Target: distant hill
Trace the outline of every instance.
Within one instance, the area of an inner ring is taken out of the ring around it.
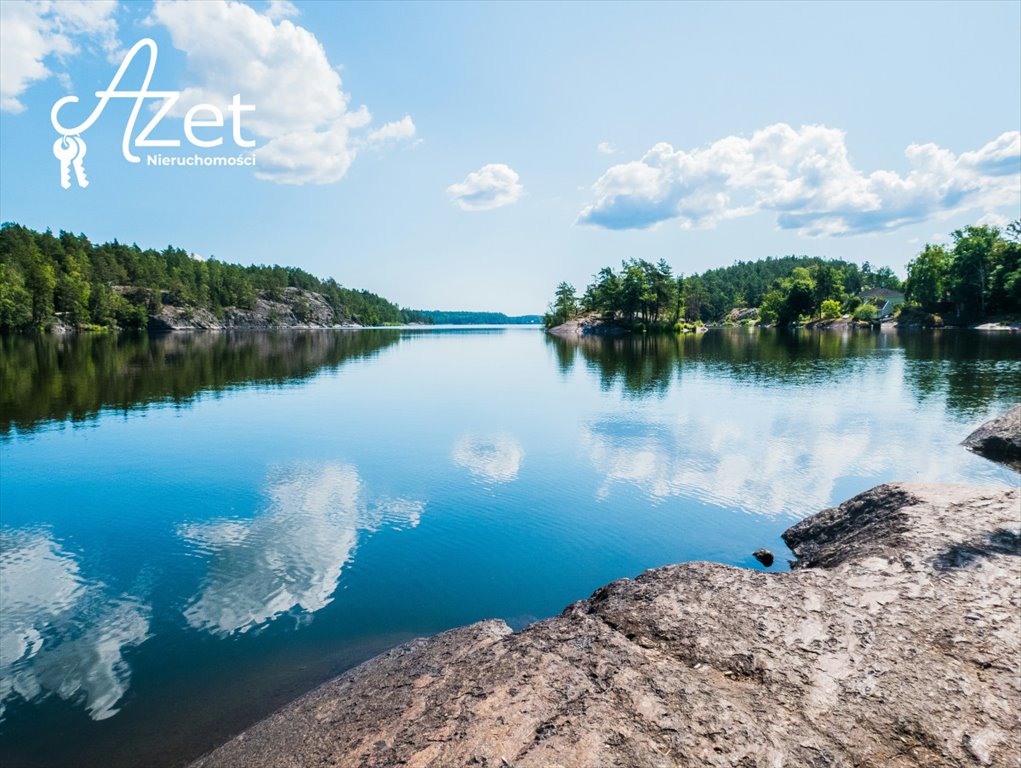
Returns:
[[[183,249],[170,246],[160,251],[114,242],[95,245],[83,234],[40,232],[12,223],[0,224],[0,331],[42,328],[79,328],[102,327],[138,329],[360,325],[365,326],[390,325],[427,321],[372,292],[344,287],[332,278],[322,279],[295,267],[233,264],[212,258],[199,260]]]
[[[420,311],[403,308],[372,292],[347,288],[331,278],[322,279],[295,267],[238,264],[194,257],[187,250],[169,246],[160,251],[114,241],[95,245],[84,234],[39,232],[14,223],[0,224],[0,332],[47,328],[61,330],[92,328],[146,329],[150,330],[404,325],[411,323],[443,325],[498,324],[542,325],[540,315],[509,316],[498,312],[448,311]]]
[[[538,315],[507,316],[506,314],[495,312],[451,311],[431,310],[408,311],[414,319],[423,318],[423,322],[440,325],[541,325],[542,317]]]

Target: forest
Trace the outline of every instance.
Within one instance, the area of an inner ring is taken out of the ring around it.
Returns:
[[[669,329],[683,323],[718,323],[734,308],[757,308],[762,324],[786,325],[849,315],[866,322],[875,318],[875,308],[861,294],[876,287],[905,293],[908,306],[954,324],[1021,315],[1021,219],[1001,228],[975,225],[953,231],[945,244],[927,244],[908,264],[904,282],[890,268],[808,256],[788,256],[745,261],[687,276],[675,275],[664,259],[655,264],[640,258],[625,259],[620,268],[603,267],[579,297],[573,285],[561,283],[542,322],[549,327],[586,312],[625,326]],[[533,323],[535,316],[509,317],[500,313],[427,311],[405,309],[371,292],[344,287],[332,278],[322,279],[296,267],[237,264],[196,258],[181,248],[169,246],[160,251],[114,241],[96,246],[83,234],[40,232],[9,222],[0,226],[0,331],[42,329],[59,322],[66,327],[144,329],[163,304],[206,309],[221,317],[226,307],[252,308],[259,299],[281,300],[286,288],[319,292],[332,309],[335,323],[352,322],[364,325],[498,323]]]
[[[907,266],[907,278],[903,281],[888,267],[873,268],[867,260],[861,266],[849,261],[803,256],[788,256],[736,263],[689,276],[675,275],[665,259],[655,263],[633,257],[622,262],[621,268],[603,267],[579,297],[571,283],[560,283],[543,321],[548,328],[582,314],[597,314],[606,321],[632,328],[677,328],[684,323],[719,323],[733,309],[756,308],[762,324],[783,325],[849,316],[867,322],[876,318],[876,307],[862,295],[873,288],[905,293],[906,305],[948,322],[974,323],[993,317],[1015,317],[1021,313],[1021,219],[1005,227],[969,226],[952,232],[949,244],[927,245]]]
[[[321,293],[333,310],[335,322],[353,322],[368,326],[431,321],[421,313],[401,307],[371,292],[343,287],[333,279],[320,279],[297,267],[251,266],[195,258],[181,248],[169,246],[160,251],[114,241],[96,246],[83,234],[38,232],[12,222],[0,225],[0,331],[43,329],[59,321],[67,327],[146,329],[151,314],[157,314],[163,304],[206,309],[221,317],[225,307],[253,308],[258,298],[280,299],[285,288],[296,288]]]

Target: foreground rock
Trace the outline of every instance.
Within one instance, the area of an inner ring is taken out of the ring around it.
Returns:
[[[196,762],[194,766],[516,766],[850,766],[1021,765],[1017,735],[1021,718],[1021,572],[1018,491],[929,485],[883,485],[795,525],[784,536],[799,560],[791,573],[773,574],[704,562],[669,566],[608,585],[560,615],[514,634],[502,621],[488,621],[401,646],[318,688]]]
[[[1021,404],[1018,404],[1004,414],[982,425],[966,438],[962,443],[966,448],[987,458],[1004,463],[1016,470],[1021,472]]]

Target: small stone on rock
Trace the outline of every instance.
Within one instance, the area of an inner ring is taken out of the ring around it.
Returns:
[[[752,555],[765,567],[771,567],[774,561],[774,555],[768,550],[763,548],[755,551]]]

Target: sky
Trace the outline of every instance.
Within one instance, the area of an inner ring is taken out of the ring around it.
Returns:
[[[582,288],[600,268],[628,258],[665,259],[679,274],[792,252],[891,266],[899,275],[926,242],[947,242],[951,231],[971,223],[1002,225],[1021,216],[1021,2],[795,3],[566,3],[100,2],[3,0],[0,4],[0,220],[152,247],[174,246],[223,261],[293,265],[414,308],[541,313],[561,279]],[[50,108],[72,94],[58,112],[58,126],[84,140],[85,188],[71,172],[69,188],[62,188]],[[158,51],[148,90],[176,94],[173,99],[113,96],[91,124],[81,127],[100,102],[97,90],[142,91],[152,49],[141,47],[116,84],[113,77],[137,42],[150,38]],[[139,134],[157,116],[148,140],[181,142],[179,147],[143,146]],[[129,141],[130,163],[121,145],[135,104],[140,105]],[[157,158],[197,158],[198,165],[157,165]],[[215,157],[232,158],[235,165],[201,165]]]

